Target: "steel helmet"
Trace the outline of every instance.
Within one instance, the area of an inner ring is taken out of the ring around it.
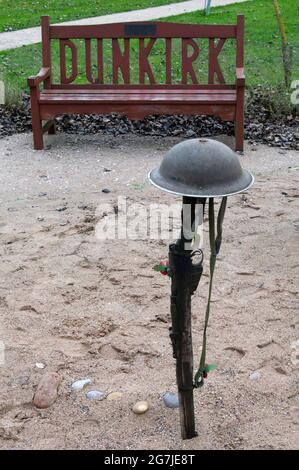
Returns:
[[[153,170],[149,173],[149,179],[152,184],[164,191],[179,195],[185,196],[209,198],[233,195],[248,189],[254,182],[253,176],[249,171],[242,168],[236,153],[223,143],[210,139],[197,138],[184,141],[171,148],[163,159],[160,167]]]

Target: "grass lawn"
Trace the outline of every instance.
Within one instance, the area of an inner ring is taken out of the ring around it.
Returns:
[[[146,8],[184,1],[185,0],[93,0],[89,1],[83,0],[0,0],[0,32],[20,29],[40,25],[40,16],[45,15],[51,15],[51,23],[56,23],[90,17]]]
[[[270,85],[277,85],[283,83],[283,74],[280,37],[271,0],[254,0],[248,2],[212,9],[208,18],[199,12],[187,14],[169,18],[166,20],[188,23],[235,23],[237,14],[244,13],[246,18],[246,67],[247,85],[254,86],[259,84]],[[8,87],[18,92],[27,90],[26,80],[28,76],[37,73],[41,65],[41,50],[40,45],[34,45],[0,53],[0,71]],[[294,68],[293,79],[299,79],[299,37],[298,0],[280,0],[281,7],[289,42],[293,48],[293,58]],[[232,40],[228,40],[219,58],[227,83],[234,83],[235,51]],[[158,40],[151,53],[150,60],[157,81],[163,82],[165,78],[165,52],[163,40]],[[199,80],[203,83],[207,83],[207,40],[199,40],[201,52],[196,65],[198,72]],[[175,82],[179,83],[180,77],[180,42],[174,40],[173,63],[173,77]],[[132,83],[138,76],[138,45],[132,40],[131,69]],[[105,77],[107,82],[111,81],[111,40],[105,42]],[[86,82],[84,62],[84,45],[78,41],[80,46],[79,57],[79,73],[78,82]],[[58,82],[59,72],[58,63],[59,65],[58,45],[53,46],[53,71],[54,77]],[[94,59],[96,51],[94,49],[93,53]]]

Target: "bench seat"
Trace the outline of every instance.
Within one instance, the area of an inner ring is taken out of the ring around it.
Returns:
[[[125,114],[132,119],[140,119],[151,114],[204,114],[217,115],[225,120],[233,120],[235,117],[236,99],[236,90],[231,89],[192,89],[188,90],[184,89],[133,89],[119,90],[105,89],[95,90],[77,90],[62,89],[47,90],[41,93],[39,99],[41,115],[42,119],[50,119],[62,113],[117,113]]]
[[[34,148],[40,150],[44,148],[43,133],[55,134],[55,117],[65,114],[104,115],[114,113],[126,116],[132,120],[140,120],[150,115],[200,115],[215,116],[224,121],[235,121],[235,149],[243,152],[244,132],[244,107],[245,85],[244,62],[244,16],[238,15],[236,24],[223,25],[189,24],[162,22],[136,22],[95,25],[51,25],[49,16],[42,17],[42,67],[37,75],[27,78],[30,89]],[[235,61],[223,71],[219,59],[227,40],[231,40],[235,51]],[[59,64],[53,62],[53,50],[59,51]],[[232,69],[230,82],[226,81],[228,68]]]

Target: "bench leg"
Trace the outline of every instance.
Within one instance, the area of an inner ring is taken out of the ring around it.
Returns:
[[[244,150],[244,103],[245,91],[244,87],[240,87],[237,91],[237,102],[236,109],[235,132],[235,150],[238,151],[243,152]]]
[[[238,151],[243,152],[244,150],[244,118],[242,119],[239,118],[235,123],[235,150]]]
[[[56,124],[54,118],[52,121],[51,119],[51,123],[50,126],[48,130],[48,134],[51,135],[55,135],[56,133]]]
[[[34,149],[37,150],[41,150],[44,148],[43,141],[43,136],[42,123],[40,115],[38,97],[39,99],[39,91],[37,87],[33,87],[32,89],[31,87],[31,102],[32,124],[33,135]]]

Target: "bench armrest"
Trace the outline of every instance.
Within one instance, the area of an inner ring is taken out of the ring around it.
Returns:
[[[50,68],[46,67],[43,67],[36,76],[32,76],[28,78],[27,83],[29,87],[35,87],[39,85],[42,82],[49,77],[50,77]]]
[[[242,67],[237,67],[236,70],[236,85],[239,86],[245,86],[245,79],[244,68]]]

